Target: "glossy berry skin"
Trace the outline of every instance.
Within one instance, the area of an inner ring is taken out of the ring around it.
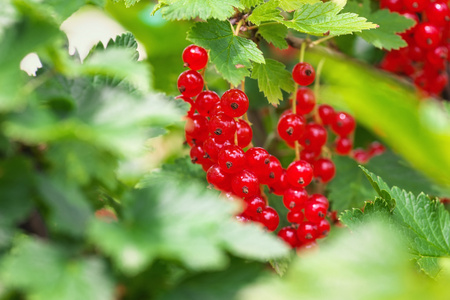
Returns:
[[[311,89],[306,87],[301,87],[297,90],[296,97],[296,113],[302,115],[310,113],[313,110],[316,103],[315,95]]]
[[[244,148],[248,146],[251,142],[253,137],[253,132],[250,126],[245,120],[239,119],[237,123],[236,124],[237,128],[236,130],[237,134],[238,146],[242,148]]]
[[[304,160],[311,164],[313,164],[319,157],[321,153],[321,149],[303,149],[300,154],[301,161],[302,160]]]
[[[370,154],[369,156],[368,152],[363,149],[354,149],[352,152],[352,156],[357,163],[363,164],[367,163],[370,159]]]
[[[318,106],[318,113],[323,125],[329,125],[334,121],[335,111],[330,105],[323,104]]]
[[[434,25],[428,22],[424,22],[417,25],[414,33],[414,40],[418,46],[424,49],[432,49],[438,46],[441,40],[441,34],[439,29]]]
[[[305,149],[314,150],[312,149],[319,151],[322,147],[322,146],[326,144],[327,138],[327,132],[325,128],[321,125],[314,123],[310,123],[305,126],[305,132],[301,138],[300,137],[299,142]]]
[[[235,145],[228,145],[223,147],[218,156],[218,163],[224,172],[229,173],[236,173],[244,169],[246,165],[245,155],[242,149]]]
[[[352,139],[351,139],[348,137],[344,137],[338,136],[335,141],[335,152],[340,155],[348,155],[351,151],[353,147],[353,144]]]
[[[280,137],[284,140],[289,142],[293,142],[299,139],[303,134],[305,130],[305,121],[303,116],[291,113],[284,115],[280,118],[277,126],[277,130]]]
[[[330,160],[325,158],[320,158],[313,164],[314,172],[314,177],[319,178],[324,183],[326,183],[330,181],[330,180],[334,178],[336,171],[334,163]]]
[[[443,46],[440,46],[433,49],[431,49],[426,53],[426,57],[427,63],[437,70],[444,70],[446,65],[446,63],[448,56],[448,51],[447,47]]]
[[[387,9],[393,12],[401,12],[403,9],[403,1],[401,0],[381,0],[380,3],[380,7],[384,9]]]
[[[230,145],[232,144],[228,141],[222,142],[224,143],[219,143],[214,136],[209,136],[203,143],[203,148],[205,152],[205,155],[207,155],[209,159],[215,162],[217,162],[219,151],[226,145]]]
[[[264,184],[270,185],[270,184],[274,183],[280,179],[283,172],[283,170],[282,166],[280,162],[275,156],[269,155],[268,159],[269,161],[266,168],[256,171],[255,172],[257,175],[261,183]]]
[[[202,116],[209,117],[211,111],[220,100],[220,97],[215,92],[211,91],[203,91],[196,97],[195,104],[195,108],[197,109],[198,113],[202,115]]]
[[[203,90],[204,82],[202,77],[197,71],[191,70],[187,70],[180,74],[178,78],[178,82],[177,83],[178,89],[182,95],[188,97],[192,97],[196,96]]]
[[[290,164],[287,169],[286,172],[287,179],[290,185],[297,188],[302,188],[308,185],[312,181],[313,175],[313,168],[308,162],[301,160],[295,161]]]
[[[260,192],[259,182],[257,177],[251,172],[247,170],[243,170],[234,175],[232,179],[232,189],[234,193],[238,196],[243,198],[246,197],[258,195]]]
[[[330,226],[329,222],[325,219],[323,219],[317,224],[317,228],[318,234],[319,234],[317,238],[323,238],[327,236],[330,230]]]
[[[295,82],[300,85],[305,86],[312,84],[315,78],[315,71],[313,67],[308,63],[304,62],[300,62],[295,65],[292,72],[292,76]]]
[[[297,236],[299,240],[303,243],[308,243],[313,241],[316,240],[319,235],[318,228],[317,230],[317,225],[311,222],[303,222],[301,223],[300,223],[298,228],[297,231]]]
[[[295,229],[289,226],[288,227],[284,227],[281,229],[279,231],[277,235],[292,248],[294,248],[298,246],[299,245],[299,241]]]
[[[194,141],[198,144],[204,141],[208,137],[208,133],[207,129],[209,125],[208,126],[208,121],[205,117],[198,114],[195,114],[190,117],[186,117],[185,130],[185,134],[196,140]]]
[[[258,220],[261,216],[262,212],[266,206],[266,202],[262,197],[258,196],[248,196],[250,197],[245,197],[245,208],[244,213],[254,219]]]
[[[263,211],[259,220],[267,229],[269,232],[275,231],[279,224],[279,218],[278,214],[274,208],[267,206],[263,209]]]
[[[195,45],[191,45],[187,47],[183,50],[182,57],[186,67],[188,67],[192,70],[199,70],[204,68],[207,64],[208,60],[208,56],[207,51],[203,48]]]
[[[204,151],[202,146],[193,146],[190,150],[190,154],[191,162],[197,164],[202,164],[206,162],[204,161],[210,161],[209,159],[205,157],[205,151]]]
[[[287,217],[288,222],[296,224],[299,224],[303,222],[304,220],[304,215],[302,211],[302,208],[296,207],[295,207],[288,212]]]
[[[209,126],[208,128],[211,135],[215,137],[218,142],[224,142],[227,140],[233,140],[236,130],[236,124],[234,119],[224,114],[218,114],[211,118],[209,122]]]
[[[207,182],[214,186],[215,188],[226,192],[231,191],[231,176],[222,169],[218,164],[213,164],[208,170],[206,176]]]
[[[304,204],[308,201],[309,197],[307,192],[305,189],[301,188],[289,188],[285,190],[283,197],[283,202],[284,206],[290,210],[294,208],[303,208]]]
[[[424,11],[428,4],[429,4],[429,0],[403,0],[403,3],[407,11],[412,12],[420,12]]]
[[[347,136],[355,131],[356,123],[354,119],[350,114],[344,112],[340,112],[335,114],[335,116],[334,120],[331,124],[332,129],[337,135],[342,136]]]
[[[430,23],[431,23],[437,26],[445,26],[450,20],[450,11],[448,5],[444,2],[435,2],[428,4],[425,10],[425,14]]]
[[[282,173],[278,181],[275,182],[270,184],[270,192],[276,195],[282,196],[284,193],[289,187],[289,183],[287,182],[286,175],[286,170],[284,169],[283,168]]]
[[[315,202],[323,204],[326,208],[327,210],[329,207],[329,202],[327,198],[324,195],[320,194],[314,194],[309,197],[308,202]]]
[[[268,165],[270,162],[269,157],[269,153],[264,149],[260,147],[252,147],[245,152],[245,155],[248,167],[255,172],[259,170],[266,169]]]
[[[386,149],[384,145],[380,143],[375,141],[370,144],[368,151],[369,156],[375,156],[380,155],[384,153]]]
[[[238,89],[230,89],[223,94],[221,98],[221,103],[224,113],[229,116],[234,118],[239,117],[243,115],[247,112],[249,106],[249,102],[248,98],[244,92]]]
[[[327,212],[327,208],[324,204],[317,202],[308,201],[305,205],[304,214],[307,220],[308,220],[315,223],[321,222],[320,221],[325,218]]]

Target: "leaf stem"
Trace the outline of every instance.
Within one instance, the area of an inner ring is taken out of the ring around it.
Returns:
[[[307,41],[306,43],[306,39],[301,45],[300,53],[299,62],[303,62],[304,61],[304,57]]]
[[[242,19],[237,23],[236,28],[234,32],[234,35],[237,36],[239,35],[239,32],[242,25],[244,21],[244,19]]]
[[[329,35],[311,42],[311,45],[315,46],[319,44],[332,38],[334,38],[334,36]]]

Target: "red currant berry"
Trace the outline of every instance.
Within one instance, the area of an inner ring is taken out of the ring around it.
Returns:
[[[196,144],[201,144],[208,136],[208,130],[207,132],[208,125],[208,121],[205,117],[198,114],[186,118],[185,129],[185,133],[195,140]]]
[[[243,151],[239,146],[233,145],[228,145],[223,147],[218,156],[218,163],[224,172],[229,173],[236,173],[244,169],[246,165],[245,155]]]
[[[387,9],[393,12],[399,12],[403,11],[403,0],[381,0],[380,3],[380,7],[383,9]]]
[[[256,173],[262,184],[266,184],[269,185],[273,183],[274,183],[280,179],[283,172],[283,170],[282,166],[280,162],[275,156],[269,155],[268,160],[269,158],[269,163],[266,168],[256,171]]]
[[[245,153],[247,163],[249,167],[252,171],[256,172],[259,170],[265,169],[267,168],[269,163],[270,163],[269,157],[269,153],[264,149],[260,147],[255,147],[248,149]]]
[[[329,125],[334,121],[335,115],[335,110],[331,106],[324,104],[323,104],[318,107],[318,113],[323,125]]]
[[[313,241],[316,240],[319,235],[317,227],[317,225],[311,222],[303,222],[301,223],[300,223],[298,228],[297,231],[297,236],[302,243],[308,243]]]
[[[202,76],[196,71],[192,70],[188,70],[180,74],[177,85],[178,85],[178,89],[183,95],[184,96],[188,97],[192,97],[196,96],[202,91],[204,83]]]
[[[193,146],[190,150],[190,154],[191,162],[195,164],[202,164],[205,160],[209,161],[209,160],[205,154],[206,154],[202,146],[200,145],[196,145],[198,146]]]
[[[323,238],[327,236],[330,230],[330,226],[329,222],[325,219],[321,219],[317,226],[317,230],[319,235],[317,238]]]
[[[197,109],[198,113],[206,117],[209,117],[211,111],[216,105],[220,100],[220,97],[215,92],[211,91],[203,91],[196,97],[195,104],[195,108]]]
[[[448,82],[448,75],[445,73],[439,73],[434,79],[433,84],[429,86],[428,91],[430,94],[435,95],[439,95],[444,89],[447,86]]]
[[[428,4],[428,5],[425,10],[425,14],[430,23],[431,23],[437,26],[445,26],[450,20],[450,11],[448,5],[444,2],[436,2]]]
[[[317,223],[321,220],[325,218],[327,212],[327,208],[324,204],[317,202],[312,202],[308,201],[305,205],[304,216],[305,214],[306,219],[312,222]]]
[[[302,115],[310,113],[313,110],[316,103],[315,96],[312,90],[306,87],[301,87],[297,90],[296,97],[296,113]]]
[[[351,139],[348,137],[344,137],[338,136],[335,141],[335,150],[337,154],[342,155],[348,155],[351,151],[353,147],[353,144],[352,139]]]
[[[375,141],[370,144],[368,151],[369,157],[376,156],[380,155],[384,153],[386,149],[384,145],[380,143]]]
[[[263,209],[263,211],[259,221],[265,226],[266,226],[267,230],[271,232],[276,230],[279,224],[279,218],[278,214],[274,208],[267,206]]]
[[[305,121],[303,117],[299,115],[290,113],[292,114],[287,114],[282,116],[279,120],[277,127],[278,133],[282,139],[286,141],[293,142],[299,139],[303,134],[305,130]]]
[[[294,208],[303,208],[303,206],[307,201],[309,198],[308,194],[306,190],[302,188],[298,189],[289,188],[285,190],[283,197],[283,202],[284,206],[290,210]]]
[[[414,39],[417,45],[422,48],[425,49],[430,49],[434,48],[439,45],[439,44],[441,40],[441,34],[438,28],[434,25],[428,22],[424,22],[417,25],[415,30],[414,33]]]
[[[312,149],[306,148],[308,149],[303,149],[300,154],[301,161],[302,160],[304,160],[311,164],[313,164],[319,157],[321,153],[321,150],[319,149]]]
[[[216,138],[217,142],[223,142],[227,140],[233,140],[236,130],[236,124],[234,119],[224,114],[218,114],[211,118],[209,125],[209,133]]]
[[[320,178],[323,183],[327,183],[328,182],[332,179],[334,178],[336,171],[334,163],[331,160],[323,158],[320,158],[315,162],[313,166],[314,170],[314,177],[319,178]]]
[[[278,181],[275,182],[270,184],[270,192],[276,195],[282,196],[283,195],[284,195],[285,190],[289,188],[289,183],[287,182],[286,175],[286,170],[284,169],[283,168],[282,173]]]
[[[440,46],[435,48],[428,51],[426,55],[427,63],[437,70],[444,70],[446,65],[446,63],[448,56],[448,51],[447,47],[443,46]]]
[[[206,65],[208,61],[208,56],[207,51],[203,48],[195,45],[191,45],[187,47],[186,47],[183,52],[182,54],[182,58],[185,64],[185,67],[189,67],[192,70],[198,70],[203,69]]]
[[[208,170],[206,176],[207,182],[212,185],[217,189],[228,192],[229,191],[231,191],[231,179],[230,175],[225,172],[224,171],[218,164],[213,164]]]
[[[406,9],[410,12],[420,12],[424,11],[427,6],[429,2],[429,0],[403,0],[403,3]]]
[[[312,181],[313,175],[313,168],[308,162],[301,160],[298,161],[295,161],[290,164],[287,169],[287,179],[290,184],[294,187],[301,188],[306,186]]]
[[[239,117],[243,115],[247,112],[249,106],[249,102],[248,98],[244,92],[238,89],[230,89],[223,94],[221,99],[221,103],[223,110],[225,114],[231,117]]]
[[[287,217],[288,222],[296,224],[298,224],[304,221],[304,215],[302,211],[302,208],[296,207],[295,207],[288,212]]]
[[[314,123],[308,123],[305,128],[305,132],[301,138],[299,139],[299,143],[306,149],[312,150],[313,149],[319,151],[322,147],[322,146],[326,144],[327,138],[327,132],[325,128],[321,125]]]
[[[258,196],[251,196],[249,197],[245,197],[245,201],[246,207],[244,211],[245,214],[256,220],[260,219],[262,212],[266,206],[266,202],[262,197]]]
[[[209,170],[211,166],[215,164],[214,162],[208,159],[203,159],[201,163],[202,168],[206,173]]]
[[[237,123],[236,122],[237,129],[236,129],[238,144],[239,147],[244,148],[248,146],[251,142],[253,137],[253,132],[250,126],[245,120],[239,119]]]
[[[333,122],[331,125],[332,129],[337,135],[342,136],[347,136],[352,133],[355,129],[356,125],[356,123],[354,119],[350,114],[344,112],[340,112],[335,114],[335,118]]]
[[[292,248],[294,248],[298,246],[299,244],[299,242],[296,231],[295,229],[289,226],[290,227],[284,227],[281,229],[279,231],[277,235]]]
[[[418,46],[414,43],[413,43],[408,46],[408,58],[415,62],[420,62],[424,60],[425,58],[425,52],[422,48]]]
[[[226,145],[230,145],[232,144],[228,141],[222,142],[224,143],[219,143],[214,136],[209,136],[203,143],[203,148],[205,152],[205,155],[211,160],[215,162],[217,162],[219,151]]]
[[[323,204],[326,208],[327,210],[329,207],[329,202],[327,198],[324,195],[320,194],[314,194],[309,197],[308,202],[314,202]]]
[[[310,85],[314,81],[315,77],[315,70],[309,63],[303,62],[296,64],[293,69],[292,74],[294,81],[298,84],[304,86]]]
[[[360,149],[354,149],[352,152],[352,156],[355,161],[361,164],[364,164],[368,162],[370,158],[369,154],[364,149]]]
[[[246,197],[257,195],[260,193],[260,190],[258,178],[250,171],[246,170],[242,170],[233,177],[232,182],[232,188],[234,193],[238,196],[243,198]]]

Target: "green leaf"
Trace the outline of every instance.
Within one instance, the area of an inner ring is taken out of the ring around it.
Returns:
[[[279,101],[283,99],[281,88],[287,92],[292,92],[294,88],[294,82],[292,76],[290,72],[286,70],[284,64],[274,60],[270,59],[266,59],[266,63],[262,64],[254,63],[251,77],[258,80],[258,86],[260,91],[264,93],[268,100],[270,104],[274,105],[278,105]]]
[[[75,259],[69,256],[67,252],[60,248],[49,243],[23,236],[17,239],[13,250],[3,258],[0,270],[0,277],[6,286],[16,288],[26,292],[27,299],[46,300],[58,300],[65,299],[69,300],[82,299],[92,299],[107,300],[113,298],[113,286],[110,278],[107,274],[105,266],[103,262],[97,258],[91,257],[92,258]]]
[[[332,2],[320,2],[312,5],[308,4],[303,5],[299,10],[295,11],[292,20],[282,22],[288,27],[308,34],[320,36],[328,35],[335,36],[349,34],[363,30],[371,29],[377,27],[377,25],[367,21],[366,19],[352,13],[344,13],[338,14],[342,8],[334,3]]]
[[[139,54],[137,50],[138,45],[136,40],[133,34],[129,32],[128,33],[124,33],[121,35],[119,35],[114,39],[111,38],[105,46],[102,42],[100,42],[95,46],[93,47],[88,55],[85,59],[88,59],[90,55],[97,51],[102,51],[106,49],[118,48],[122,48],[133,49],[134,51],[133,59],[131,60],[137,61],[139,57]]]
[[[366,202],[364,208],[364,214],[361,209],[355,208],[351,210],[344,211],[339,217],[342,222],[351,229],[355,229],[362,225],[366,223],[379,221],[378,222],[386,221],[384,222],[389,223],[389,218],[391,214],[391,209],[388,203],[382,198],[377,197],[373,202]]]
[[[141,1],[139,0],[123,0],[124,2],[126,7],[129,8],[131,6],[133,6],[139,2]],[[118,2],[123,1],[121,0],[114,0],[114,2]],[[167,1],[159,1],[165,3],[165,2],[169,2]],[[173,0],[168,0],[171,1]]]
[[[264,24],[262,26],[258,27],[258,32],[267,42],[271,43],[276,47],[281,49],[285,49],[289,47],[286,40],[285,39],[288,33],[288,30],[284,25],[280,24],[272,24],[268,25]]]
[[[299,9],[305,4],[313,4],[318,2],[321,0],[278,0],[279,2],[279,7],[286,11],[291,11]]]
[[[279,2],[277,0],[273,0],[256,7],[252,12],[252,13],[248,19],[251,22],[259,26],[262,22],[269,21],[275,21],[279,22],[284,20],[285,19],[281,16],[281,12],[277,7],[279,6]]]
[[[250,8],[258,5],[264,3],[264,0],[240,0],[240,3],[246,8]]]
[[[18,157],[11,157],[5,160],[0,160],[0,223],[13,224],[24,220],[30,212],[33,207],[34,185],[34,178],[32,172],[32,165],[30,161],[22,157],[16,156]]]
[[[398,49],[407,45],[407,43],[396,33],[402,33],[415,24],[414,20],[405,17],[395,12],[391,12],[386,9],[379,10],[372,12],[370,8],[370,3],[368,0],[364,0],[362,5],[356,1],[350,1],[345,8],[345,11],[355,13],[379,25],[379,27],[373,30],[363,31],[356,34],[358,35],[368,42],[379,48],[383,48],[387,50]]]
[[[122,222],[114,223],[94,222],[89,231],[90,240],[111,257],[117,266],[124,272],[128,274],[135,274],[141,271],[154,260],[158,257],[178,261],[190,269],[195,270],[215,270],[225,268],[228,262],[226,251],[236,255],[263,261],[272,258],[287,256],[288,250],[282,242],[272,236],[265,237],[261,229],[231,222],[230,219],[235,212],[237,202],[234,206],[202,187],[192,183],[188,185],[168,179],[165,183],[156,182],[149,188],[134,191],[122,200],[124,218]],[[240,227],[240,237],[236,237],[236,229]],[[260,253],[263,247],[267,254]]]
[[[198,18],[205,20],[212,19],[225,20],[233,15],[235,12],[234,8],[242,9],[244,8],[239,0],[173,0],[164,2],[170,5],[162,7],[162,13],[163,17],[169,20],[188,20]]]
[[[188,33],[187,39],[200,46],[210,50],[210,59],[215,65],[217,69],[225,79],[234,85],[238,85],[244,77],[249,75],[248,68],[251,68],[251,61],[262,64],[266,63],[262,53],[258,48],[256,44],[251,40],[234,35],[231,25],[227,21],[223,22],[215,20],[211,20],[207,22],[196,23]]]

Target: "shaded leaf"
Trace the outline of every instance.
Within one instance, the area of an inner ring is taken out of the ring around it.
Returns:
[[[276,48],[284,49],[288,48],[288,45],[286,40],[285,39],[288,33],[288,30],[284,25],[280,24],[269,24],[271,25],[262,24],[258,29],[258,33],[268,42],[273,44]]]
[[[169,5],[162,7],[162,13],[163,17],[169,20],[186,20],[198,18],[205,20],[213,18],[220,20],[225,20],[230,17],[235,13],[234,8],[242,9],[243,7],[239,0],[171,0],[169,1],[163,1]]]

